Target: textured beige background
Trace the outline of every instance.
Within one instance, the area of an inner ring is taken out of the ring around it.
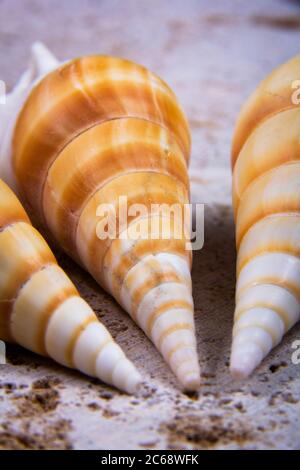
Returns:
[[[87,275],[64,256],[58,253],[60,261],[97,313],[145,376],[146,386],[140,397],[129,397],[14,346],[8,347],[8,365],[0,367],[0,448],[32,449],[43,448],[125,449],[144,448],[208,449],[237,448],[300,448],[300,367],[291,364],[292,341],[300,338],[300,328],[296,327],[262,365],[251,379],[244,383],[233,383],[228,373],[228,364],[234,300],[235,263],[234,234],[230,203],[230,177],[229,164],[230,142],[234,122],[241,104],[260,79],[276,65],[299,52],[300,26],[300,4],[295,1],[263,0],[255,2],[227,0],[211,2],[207,0],[68,1],[2,0],[0,4],[0,77],[11,86],[24,68],[32,41],[43,40],[62,59],[94,52],[118,55],[143,63],[168,81],[178,95],[189,117],[193,136],[191,175],[194,202],[207,202],[204,249],[195,254],[193,275],[197,333],[200,360],[203,370],[203,384],[199,397],[182,395],[168,368],[143,334],[110,298]]]

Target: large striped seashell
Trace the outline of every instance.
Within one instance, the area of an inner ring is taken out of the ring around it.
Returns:
[[[92,56],[74,60],[58,66],[35,83],[31,91],[22,92],[23,101],[12,137],[6,141],[12,142],[11,165],[6,171],[7,179],[14,180],[25,201],[66,251],[90,272],[100,285],[110,292],[152,340],[172,369],[186,390],[198,389],[200,378],[195,336],[190,270],[192,257],[187,245],[190,235],[188,222],[178,237],[179,214],[168,216],[165,209],[153,210],[152,204],[177,205],[182,209],[189,201],[189,181],[187,167],[190,150],[190,136],[187,122],[174,94],[162,80],[142,66],[125,60],[104,56]],[[128,217],[128,228],[118,217],[116,238],[102,239],[99,227],[103,221],[97,212],[100,204],[111,204],[110,217],[119,212],[120,201],[126,195],[128,207],[141,203],[149,214],[133,213]],[[34,66],[42,73],[47,72],[47,52],[40,46],[34,47]],[[153,226],[160,226],[160,233],[153,233]],[[51,55],[48,68],[53,69],[53,59]],[[135,238],[130,235],[134,231],[140,234]],[[28,80],[30,90],[33,81]]]
[[[260,363],[273,347],[279,344],[283,336],[300,319],[300,126],[300,100],[296,99],[296,84],[300,85],[300,55],[281,66],[262,82],[246,103],[237,122],[233,144],[232,160],[233,166],[233,201],[236,223],[236,240],[238,253],[237,270],[236,304],[231,362],[231,372],[238,377],[248,376]]]
[[[58,265],[52,252],[43,238],[33,226],[16,196],[4,182],[0,180],[0,338],[5,341],[16,343],[36,353],[50,357],[62,365],[77,369],[86,374],[96,377],[129,393],[134,393],[142,379],[133,365],[125,356],[120,347],[116,344],[107,330],[98,320],[95,314],[89,306],[80,296],[72,282]]]

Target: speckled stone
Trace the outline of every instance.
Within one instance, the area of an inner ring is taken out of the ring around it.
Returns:
[[[182,394],[173,376],[150,342],[108,295],[101,290],[89,276],[59,252],[59,260],[85,297],[145,377],[146,386],[138,397],[130,397],[14,346],[7,347],[8,364],[0,367],[0,448],[27,449],[51,448],[56,449],[192,449],[258,449],[267,448],[300,449],[300,367],[291,363],[291,343],[300,337],[300,327],[295,327],[264,362],[252,378],[242,383],[233,383],[228,372],[228,365],[234,304],[235,262],[234,231],[230,201],[230,143],[235,119],[241,105],[251,90],[273,67],[299,52],[300,26],[300,11],[298,2],[263,0],[259,2],[193,0],[77,1],[2,0],[0,4],[0,77],[11,87],[25,66],[30,44],[37,39],[44,41],[61,59],[97,52],[122,56],[144,64],[162,76],[173,87],[189,117],[193,136],[193,151],[191,169],[193,202],[205,202],[205,244],[202,250],[195,253],[193,273],[196,323],[200,362],[203,370],[203,383],[199,396],[187,396]]]

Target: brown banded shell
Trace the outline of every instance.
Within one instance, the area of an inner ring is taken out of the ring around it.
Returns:
[[[238,253],[237,268],[236,308],[231,363],[231,369],[234,375],[243,377],[249,375],[275,345],[279,344],[283,336],[300,318],[300,268],[299,251],[300,229],[300,147],[299,143],[300,127],[300,109],[298,101],[293,99],[295,92],[295,84],[300,75],[300,56],[297,56],[273,71],[259,86],[246,103],[237,122],[233,144],[232,160],[233,166],[233,201],[236,223],[236,237]]]
[[[199,368],[195,340],[190,270],[192,256],[189,250],[189,223],[185,224],[180,236],[176,235],[180,222],[178,214],[167,215],[166,209],[152,211],[152,205],[179,206],[181,213],[189,200],[189,179],[187,169],[190,151],[190,136],[187,121],[172,91],[162,80],[142,66],[121,59],[103,56],[94,56],[77,59],[61,66],[41,80],[32,90],[18,118],[13,139],[13,164],[20,189],[35,214],[43,221],[59,243],[94,276],[96,280],[116,298],[153,341],[186,389],[196,389],[199,384]],[[128,217],[128,228],[119,223],[118,215],[116,237],[102,240],[99,234],[102,221],[97,209],[103,204],[111,204],[110,216],[120,213],[120,198],[125,196],[129,205],[138,204],[148,209],[148,216],[142,217],[137,211]],[[158,237],[152,238],[152,224],[158,224],[161,229]],[[139,236],[133,240],[128,233],[139,230]]]
[[[80,296],[74,285],[57,263],[48,245],[39,233],[31,224],[22,206],[11,190],[0,179],[0,339],[13,342],[39,354],[51,357],[59,363],[79,370],[89,375],[94,376],[125,391],[133,393],[140,382],[140,376],[106,329],[98,320],[94,312]]]

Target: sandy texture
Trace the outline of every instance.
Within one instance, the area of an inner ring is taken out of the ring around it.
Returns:
[[[300,7],[297,1],[262,1],[258,2],[182,0],[121,1],[63,1],[5,0],[0,2],[1,77],[11,87],[25,66],[30,44],[37,39],[44,41],[61,59],[96,52],[119,55],[141,62],[166,79],[175,90],[189,117],[193,136],[193,150],[191,170],[193,201],[206,203],[205,247],[195,254],[193,274],[197,334],[200,360],[203,370],[203,385],[199,396],[187,396],[181,393],[174,378],[152,345],[113,300],[97,286],[91,278],[62,254],[58,253],[59,259],[84,296],[142,372],[146,381],[145,388],[139,397],[128,397],[15,346],[8,346],[8,364],[0,367],[0,448],[29,449],[101,449],[168,448],[172,449],[275,448],[300,449],[300,367],[291,363],[292,341],[300,338],[300,327],[296,327],[262,365],[251,379],[244,383],[234,383],[228,373],[228,365],[234,301],[235,263],[234,232],[230,202],[230,176],[229,165],[230,143],[234,122],[241,104],[260,79],[276,65],[299,52],[300,26]]]

